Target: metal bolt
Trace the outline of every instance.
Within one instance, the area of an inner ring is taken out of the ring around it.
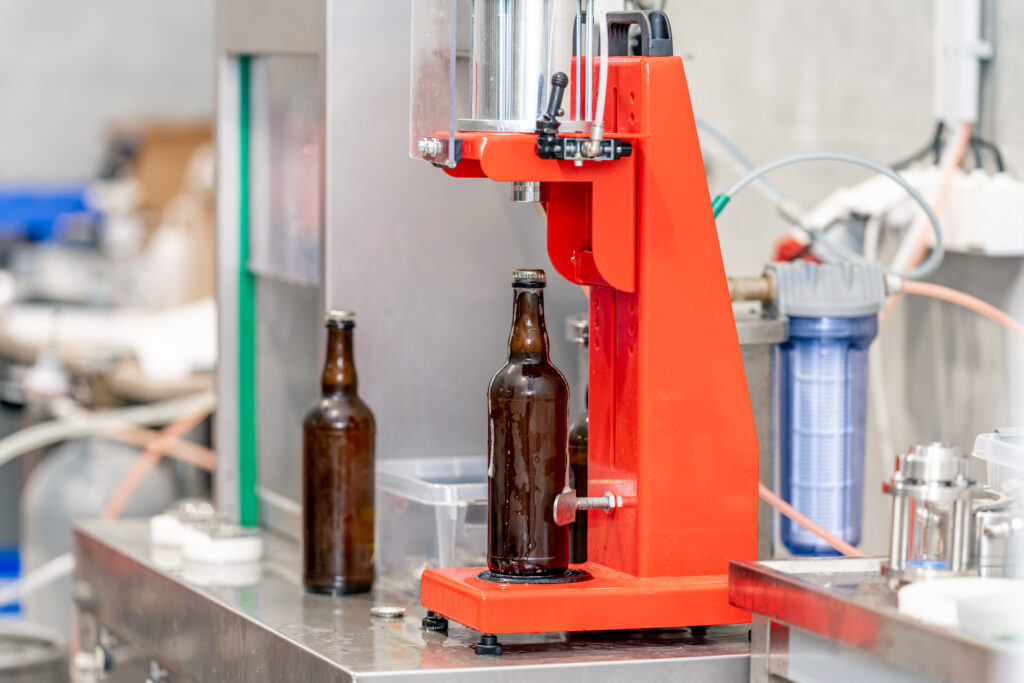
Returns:
[[[622,496],[607,492],[601,497],[577,497],[575,490],[567,489],[556,496],[553,508],[553,517],[557,525],[563,526],[572,523],[575,519],[577,510],[603,509],[607,515],[613,510],[623,506]]]
[[[424,138],[417,142],[417,149],[421,155],[428,157],[435,157],[439,155],[443,152],[443,145],[442,141],[436,138]]]

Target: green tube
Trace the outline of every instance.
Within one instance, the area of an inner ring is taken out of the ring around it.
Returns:
[[[238,403],[239,419],[238,430],[239,518],[241,526],[251,527],[259,525],[259,506],[256,492],[257,474],[256,396],[256,278],[247,267],[250,247],[250,175],[249,171],[250,133],[250,75],[251,57],[239,56],[239,225],[238,338]]]
[[[716,219],[721,212],[727,206],[731,199],[731,197],[725,194],[719,194],[713,198],[712,203],[713,214]]]

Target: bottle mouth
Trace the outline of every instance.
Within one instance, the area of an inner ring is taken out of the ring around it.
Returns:
[[[542,288],[546,286],[546,275],[544,271],[539,269],[518,269],[513,272],[513,277],[512,284],[513,288]]]
[[[353,327],[355,323],[356,313],[350,310],[343,310],[333,309],[326,312],[325,317],[325,323],[327,327]]]

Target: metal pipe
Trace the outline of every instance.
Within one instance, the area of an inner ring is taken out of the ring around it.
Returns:
[[[950,563],[951,570],[955,572],[963,571],[967,567],[968,558],[967,554],[968,546],[967,542],[970,507],[970,500],[960,500],[954,501],[952,513],[952,542]]]
[[[587,33],[586,62],[585,121],[593,121],[593,62],[595,51],[594,0],[587,0],[586,25]]]
[[[575,114],[574,119],[578,121],[582,120],[582,63],[583,59],[582,48],[582,18],[584,11],[583,4],[583,0],[577,0],[577,13],[575,23],[575,53],[576,57],[575,80]]]
[[[727,278],[731,301],[759,301],[767,306],[773,304],[775,293],[774,280],[766,275],[756,277],[731,277]]]
[[[893,494],[890,553],[890,568],[895,571],[901,571],[905,568],[909,550],[909,539],[907,517],[908,507],[906,498],[898,494]]]

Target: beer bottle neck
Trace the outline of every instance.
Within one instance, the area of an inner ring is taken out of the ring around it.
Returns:
[[[544,318],[543,290],[539,288],[515,288],[513,322],[509,340],[509,357],[524,356],[544,360],[549,358],[548,338]]]
[[[324,394],[336,394],[355,395],[358,384],[357,376],[353,356],[353,325],[343,325],[341,326],[328,326],[328,334],[325,365],[322,376],[322,390]]]

